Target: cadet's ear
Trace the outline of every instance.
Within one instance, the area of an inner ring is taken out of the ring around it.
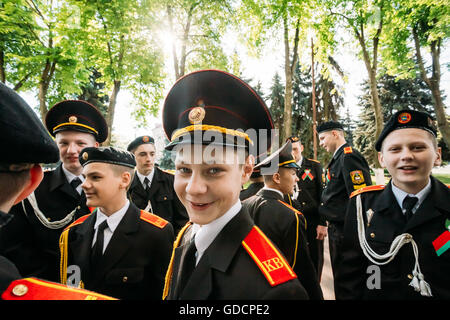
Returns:
[[[15,205],[24,199],[36,189],[42,180],[43,178],[43,172],[41,167],[39,164],[35,164],[30,170],[30,180],[28,184],[22,191],[16,199],[14,203]]]
[[[434,166],[440,166],[442,162],[442,151],[441,147],[437,147],[439,148],[436,148],[436,154],[437,156],[434,162]]]
[[[255,159],[253,156],[254,155],[250,155],[245,159],[245,163],[243,164],[242,171],[241,183],[242,185],[246,183],[249,179],[253,171]]]

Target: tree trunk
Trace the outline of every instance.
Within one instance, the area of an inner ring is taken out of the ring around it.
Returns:
[[[53,76],[55,70],[56,64],[56,62],[51,62],[48,58],[47,60],[40,78],[39,85],[38,100],[39,98],[39,107],[42,121],[45,121],[46,113],[47,115],[48,109],[46,103],[46,98],[50,82]]]
[[[450,146],[450,127],[446,118],[445,109],[440,90],[440,78],[441,74],[440,69],[440,45],[441,41],[440,39],[433,41],[430,45],[432,60],[432,77],[430,78],[427,76],[420,49],[420,43],[416,27],[413,27],[412,31],[414,40],[417,62],[420,72],[422,80],[426,83],[432,94],[432,98],[436,116],[438,128],[442,135],[447,146]]]
[[[0,82],[5,83],[6,81],[5,65],[4,58],[4,53],[3,49],[1,50],[0,51]]]
[[[108,128],[108,136],[106,140],[101,144],[104,146],[109,146],[111,142],[112,130],[116,104],[117,102],[117,97],[120,90],[121,82],[120,80],[114,80],[113,89],[109,99],[108,111],[106,115],[106,120]]]

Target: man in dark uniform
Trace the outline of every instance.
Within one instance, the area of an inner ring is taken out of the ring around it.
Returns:
[[[132,184],[128,192],[129,199],[139,208],[157,215],[169,221],[173,226],[176,233],[185,225],[188,220],[186,210],[179,200],[173,188],[173,175],[163,171],[155,165],[155,158],[156,152],[154,143],[154,139],[150,136],[139,136],[128,145],[127,150],[133,153],[136,159],[136,170]]]
[[[320,144],[328,152],[333,153],[333,156],[326,169],[325,175],[326,179],[326,185],[322,193],[319,209],[319,213],[328,221],[328,229],[330,258],[334,276],[337,267],[342,245],[344,221],[350,194],[354,191],[372,184],[370,173],[370,169],[366,160],[360,153],[346,142],[342,125],[337,122],[331,121],[320,124],[317,128]]]
[[[273,125],[270,114],[263,101],[252,88],[238,78],[226,72],[215,70],[201,70],[184,76],[175,83],[165,100],[163,112],[163,124],[165,132],[171,142],[166,148],[176,152],[176,170],[174,184],[175,191],[187,210],[190,221],[180,232],[174,245],[174,250],[167,274],[163,299],[209,299],[220,300],[265,299],[307,299],[307,293],[283,256],[275,246],[254,223],[239,200],[240,187],[252,173],[254,156],[264,153],[270,147]]]
[[[96,208],[94,212],[77,220],[62,233],[60,242],[61,248],[61,281],[66,284],[73,273],[68,268],[74,266],[80,267],[80,277],[74,278],[75,286],[82,284],[85,288],[122,299],[145,299],[160,300],[164,284],[164,278],[169,262],[174,238],[173,229],[170,223],[158,216],[140,209],[127,199],[127,189],[130,185],[136,163],[134,157],[131,153],[110,147],[88,147],[81,151],[80,162],[83,166],[83,174],[85,181],[82,186],[87,198],[87,204]]]
[[[42,180],[43,173],[39,163],[54,163],[58,161],[58,148],[32,109],[11,89],[0,82],[0,147],[2,151],[0,158],[0,233],[3,228],[14,216],[8,212],[14,204],[19,202],[33,192]],[[21,279],[21,275],[15,266],[6,257],[0,256],[0,291],[1,299],[9,300],[50,299],[68,299],[72,300],[95,299],[111,299],[108,297],[85,290],[72,289],[56,283],[52,283],[34,278]]]
[[[291,141],[288,140],[282,147],[264,160],[258,165],[264,178],[264,187],[254,195],[243,202],[243,207],[247,209],[258,227],[274,242],[284,255],[312,300],[322,300],[323,296],[318,279],[316,270],[312,262],[309,252],[306,234],[306,223],[301,212],[284,202],[284,195],[293,193],[294,187],[298,181],[297,172],[299,168],[292,155],[292,148]]]
[[[346,218],[342,261],[338,268],[336,294],[337,299],[381,299],[385,300],[400,299],[431,299],[450,300],[450,278],[448,273],[450,269],[450,189],[431,175],[432,167],[441,164],[441,150],[437,147],[436,130],[433,119],[427,113],[410,110],[403,110],[395,113],[386,124],[375,145],[381,165],[388,170],[392,178],[387,185],[371,186],[356,191],[352,194]]]
[[[264,187],[264,182],[263,178],[260,173],[260,169],[258,168],[254,168],[252,173],[250,177],[250,185],[245,189],[241,190],[239,198],[242,201],[255,195],[260,189]]]
[[[44,178],[39,187],[24,200],[13,207],[11,211],[14,215],[14,219],[3,229],[1,243],[1,252],[15,264],[23,276],[33,276],[53,281],[59,281],[59,254],[58,239],[65,227],[81,216],[90,212],[85,203],[85,197],[80,186],[84,179],[81,174],[82,168],[78,159],[79,152],[86,146],[97,146],[107,138],[108,131],[105,119],[95,107],[85,101],[67,100],[58,103],[48,111],[45,122],[47,129],[55,138],[59,151],[61,162],[56,169],[44,172]]]
[[[288,198],[286,202],[290,204],[302,213],[306,219],[307,223],[307,228],[306,230],[310,255],[317,272],[320,281],[323,265],[323,241],[327,234],[327,224],[325,218],[319,214],[318,207],[319,209],[320,199],[323,190],[322,173],[323,175],[322,167],[319,161],[302,157],[303,145],[298,136],[291,136],[288,140],[292,141],[292,154],[299,168],[297,174],[299,178],[296,189],[292,197],[285,195]]]

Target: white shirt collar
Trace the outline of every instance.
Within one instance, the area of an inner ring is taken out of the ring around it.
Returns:
[[[304,157],[302,156],[299,161],[296,162],[298,166],[300,166],[301,168]]]
[[[284,199],[284,197],[283,193],[279,190],[272,188],[270,188],[266,186],[265,185],[262,189],[276,192],[282,196],[280,197],[283,197]]]
[[[125,205],[119,210],[110,215],[109,217],[102,212],[100,208],[97,208],[96,217],[96,221],[93,229],[97,229],[100,224],[104,221],[106,220],[108,225],[108,228],[113,232],[114,232],[120,222],[128,209],[130,204],[129,200],[127,198]]]
[[[420,191],[416,194],[410,194],[402,190],[394,185],[394,183],[391,183],[392,187],[392,191],[400,207],[403,211],[402,205],[403,207],[403,201],[408,195],[411,196],[419,198],[415,206],[413,207],[412,212],[414,213],[425,199],[431,190],[431,179],[429,179],[427,185]]]
[[[62,168],[67,180],[69,183],[69,185],[72,181],[74,179],[78,177],[81,181],[82,183],[86,180],[85,179],[82,175],[77,176],[72,173],[66,169],[65,170],[64,165],[62,165]],[[82,190],[81,183],[76,189],[79,194],[81,194]]]
[[[144,179],[147,178],[148,178],[149,182],[149,185],[151,185],[153,177],[154,177],[155,168],[153,168],[153,170],[147,175],[146,176],[140,173],[136,170],[137,175],[141,183],[144,187],[145,189]]]
[[[193,224],[192,235],[195,236],[195,245],[197,250],[197,254],[196,263],[198,263],[205,250],[209,247],[216,237],[227,223],[242,209],[242,205],[239,199],[225,214],[209,223],[210,224],[203,225]]]

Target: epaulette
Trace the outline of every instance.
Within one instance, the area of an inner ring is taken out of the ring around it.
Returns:
[[[242,245],[254,261],[272,287],[296,278],[297,276],[280,252],[274,246],[264,233],[255,225],[242,242]]]
[[[354,191],[351,193],[350,198],[351,198],[359,194],[370,191],[375,191],[384,190],[385,186],[386,185],[371,185],[373,186],[368,186]]]
[[[4,291],[1,297],[4,300],[118,300],[114,298],[88,290],[69,287],[65,285],[57,283],[42,280],[35,278],[26,278],[12,281],[6,291]]]
[[[449,188],[450,188],[450,184],[445,185]]]
[[[171,175],[175,175],[175,170],[167,169],[165,170],[161,170],[164,172]]]
[[[313,159],[309,159],[308,157],[308,160],[315,162],[320,164],[320,161]]]
[[[300,211],[296,209],[292,206],[283,201],[279,200],[276,200],[287,207],[293,211],[297,214],[299,215],[303,215]]]
[[[71,228],[72,227],[83,223],[90,215],[91,214],[86,214],[88,215],[85,215],[76,220],[65,228],[64,231]]]
[[[168,221],[156,215],[143,210],[141,210],[141,213],[140,218],[145,221],[161,229],[165,227],[168,223]]]
[[[347,154],[352,153],[353,152],[352,147],[345,147],[344,149],[344,153]]]

